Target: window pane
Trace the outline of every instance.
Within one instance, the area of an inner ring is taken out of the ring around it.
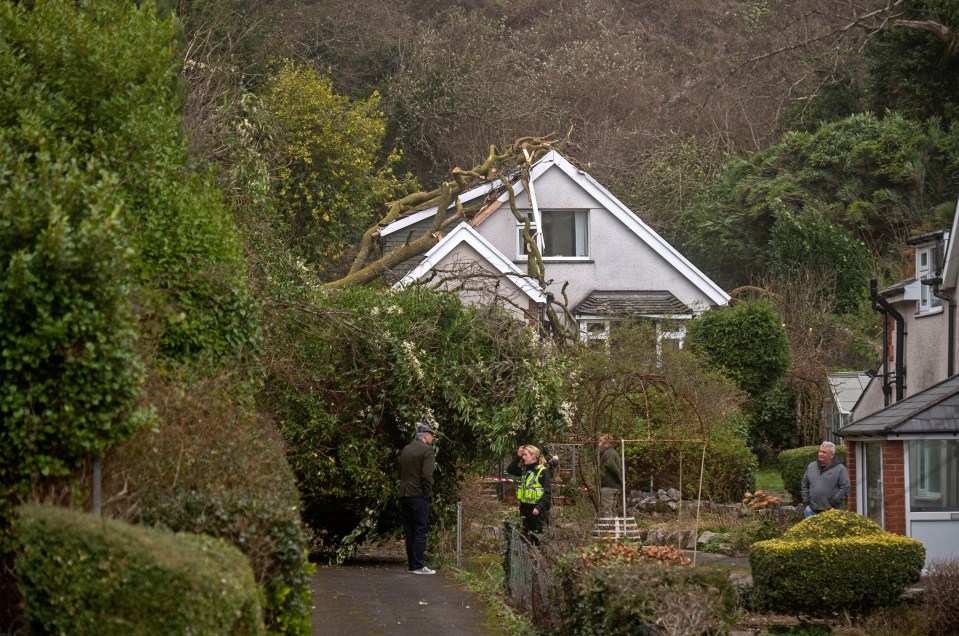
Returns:
[[[918,440],[909,442],[911,511],[916,512],[955,511],[959,509],[959,440]]]
[[[544,256],[575,256],[575,216],[573,211],[551,211],[542,213],[542,217],[544,229],[545,249]]]

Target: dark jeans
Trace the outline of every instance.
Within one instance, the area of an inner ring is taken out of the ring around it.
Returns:
[[[400,497],[400,504],[401,515],[403,524],[408,566],[408,570],[418,570],[425,566],[424,557],[429,519],[429,502],[426,498],[418,497]]]

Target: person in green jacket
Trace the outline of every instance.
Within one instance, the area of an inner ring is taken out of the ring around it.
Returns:
[[[424,559],[429,521],[429,505],[432,494],[435,454],[432,444],[436,431],[426,424],[418,423],[415,440],[403,448],[399,456],[400,478],[399,497],[409,571],[415,574],[427,575],[436,574],[434,570],[425,565]]]
[[[599,459],[600,473],[600,488],[601,500],[600,505],[601,517],[615,517],[619,516],[618,510],[621,499],[622,479],[622,462],[619,454],[613,445],[610,435],[605,434],[600,437],[599,442],[600,455]]]

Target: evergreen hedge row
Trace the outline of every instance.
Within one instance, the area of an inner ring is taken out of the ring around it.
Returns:
[[[829,510],[801,522],[785,533],[782,538],[754,543],[750,548],[750,562],[754,584],[752,601],[755,607],[783,613],[801,613],[818,614],[841,610],[855,610],[899,604],[904,588],[918,580],[925,560],[925,551],[922,543],[914,539],[883,531],[877,524],[853,512],[840,510]]]
[[[19,509],[23,549],[16,562],[31,632],[41,634],[147,634],[246,635],[263,633],[258,590],[247,558],[237,549],[220,540],[200,535],[175,534],[157,529],[141,527],[65,509],[39,506],[24,506]]]

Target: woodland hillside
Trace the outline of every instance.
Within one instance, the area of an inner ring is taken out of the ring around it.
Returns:
[[[103,513],[127,522],[219,536],[246,552],[262,595],[268,632],[309,634],[308,554],[342,560],[365,536],[397,532],[394,459],[419,419],[442,426],[436,507],[441,518],[452,509],[461,477],[510,451],[518,440],[592,435],[610,422],[641,421],[644,428],[692,420],[715,441],[716,460],[739,471],[715,480],[748,487],[757,460],[816,437],[823,378],[828,370],[870,368],[878,358],[879,321],[868,300],[869,279],[891,284],[907,274],[906,239],[948,225],[959,189],[959,4],[945,0],[725,0],[667,3],[642,0],[161,0],[133,4],[124,0],[0,0],[0,415],[0,524],[2,628],[23,624],[24,603],[16,591],[17,505],[30,500],[89,509],[94,465],[103,466]],[[690,347],[664,362],[641,350],[644,334],[625,334],[620,366],[568,342],[553,343],[434,290],[391,292],[345,278],[378,254],[369,232],[393,210],[451,199],[472,179],[525,165],[522,150],[561,147],[735,298],[690,332]]]

